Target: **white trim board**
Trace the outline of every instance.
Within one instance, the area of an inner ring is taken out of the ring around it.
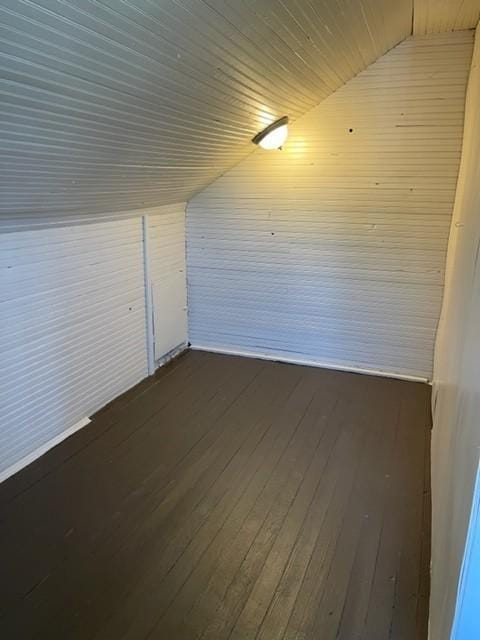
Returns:
[[[468,640],[479,637],[480,625],[478,614],[478,599],[480,592],[480,463],[477,473],[470,519],[457,594],[455,617],[451,636],[452,640]]]
[[[183,353],[188,350],[188,346],[187,341],[183,342],[166,354],[161,358],[155,362],[155,370],[159,369],[172,361],[178,357]]]
[[[247,350],[237,350],[213,347],[197,344],[190,344],[191,350],[206,351],[221,354],[255,358],[265,360],[274,361],[333,370],[343,371],[397,379],[431,384],[429,380],[423,377],[377,370],[317,361],[312,360],[286,357],[282,355],[272,354]]]
[[[12,476],[39,458],[48,451],[79,430],[91,422],[90,418],[86,417],[80,420],[76,423],[36,449],[9,467],[3,470],[0,474],[0,483]]]
[[[84,417],[76,423],[30,453],[0,473],[0,484],[39,458],[48,451],[91,422],[90,417]],[[154,363],[154,371],[164,366],[180,355],[188,349],[187,343],[182,343],[162,358]],[[114,399],[121,396],[116,395]]]
[[[152,287],[150,268],[150,262],[151,252],[149,244],[150,240],[149,235],[149,215],[143,215],[142,218],[143,257],[144,261],[144,275],[145,297],[146,327],[146,346],[148,369],[148,375],[152,375],[156,368],[155,364],[154,329]]]

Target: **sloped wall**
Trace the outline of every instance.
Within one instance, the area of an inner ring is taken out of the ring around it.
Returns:
[[[431,640],[445,640],[449,639],[457,594],[457,590],[479,460],[480,438],[480,103],[480,32],[478,27],[467,96],[463,151],[449,244],[444,301],[435,350],[434,379],[434,422],[432,438],[432,496],[433,502],[432,543]],[[475,632],[460,634],[453,637],[469,640],[479,636]],[[465,566],[464,580],[473,579]],[[479,589],[478,578],[468,586]],[[470,537],[474,541],[479,534],[472,531]],[[478,630],[478,601],[475,616]],[[460,589],[459,608],[462,604],[462,589]]]
[[[446,249],[460,158],[466,82],[471,58],[473,33],[465,31],[406,40],[293,124],[285,150],[270,152],[259,149],[191,200],[187,209],[187,247],[190,341],[195,346],[350,368],[424,377],[431,377],[434,339],[441,303]]]

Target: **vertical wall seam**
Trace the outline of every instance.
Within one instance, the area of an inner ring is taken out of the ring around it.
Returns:
[[[149,233],[149,216],[147,214],[142,216],[144,271],[145,293],[146,336],[146,347],[148,366],[148,374],[152,376],[155,370],[154,335],[154,325],[151,276],[150,271],[150,256]]]

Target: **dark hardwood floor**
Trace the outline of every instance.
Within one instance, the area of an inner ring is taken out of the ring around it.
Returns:
[[[0,637],[11,640],[35,639],[54,640],[226,639],[297,640],[425,640],[427,635],[430,541],[430,482],[429,478],[430,388],[426,385],[340,372],[190,351],[97,413],[92,423],[0,486],[1,530]]]

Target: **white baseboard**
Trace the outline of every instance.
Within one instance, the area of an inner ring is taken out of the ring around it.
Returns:
[[[86,417],[80,420],[75,424],[56,436],[27,455],[6,469],[0,472],[0,483],[16,473],[34,461],[55,446],[77,431],[91,422],[90,418]]]
[[[428,378],[424,377],[372,369],[366,369],[353,366],[348,366],[303,359],[286,357],[282,355],[269,354],[261,352],[219,348],[197,344],[190,344],[191,350],[207,351],[221,354],[255,358],[272,361],[278,361],[293,364],[343,371],[397,379],[416,382],[429,383]]]
[[[155,362],[155,369],[158,369],[177,357],[182,353],[187,350],[188,350],[188,346],[186,342],[184,342],[173,349]]]

